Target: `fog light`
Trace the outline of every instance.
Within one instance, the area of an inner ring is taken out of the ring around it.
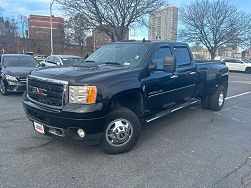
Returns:
[[[77,132],[79,136],[79,137],[84,138],[85,137],[85,133],[84,130],[80,129],[78,129]]]

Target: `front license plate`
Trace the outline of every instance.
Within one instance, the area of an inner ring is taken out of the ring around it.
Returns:
[[[44,134],[44,126],[36,122],[34,122],[34,128],[38,133],[43,134]]]

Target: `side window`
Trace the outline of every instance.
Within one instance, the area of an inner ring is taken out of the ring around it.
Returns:
[[[185,47],[174,47],[174,54],[176,57],[177,66],[190,65],[191,63],[191,59],[190,54],[187,48]]]
[[[54,58],[55,57],[51,56],[47,58],[46,61],[46,62],[53,63],[54,59]]]
[[[229,63],[233,63],[233,61],[231,60],[225,60],[225,62]]]
[[[234,63],[241,64],[243,63],[239,60],[234,60]]]
[[[60,63],[60,59],[57,57],[55,57],[54,62],[55,64]]]
[[[152,61],[156,66],[157,64],[157,69],[163,69],[164,58],[167,56],[170,56],[171,55],[171,51],[169,47],[164,47],[160,48],[156,51]]]

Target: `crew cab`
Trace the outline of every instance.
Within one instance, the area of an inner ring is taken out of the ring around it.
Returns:
[[[100,48],[87,58],[83,64],[49,68],[44,68],[34,71],[28,76],[27,87],[27,93],[23,99],[23,104],[26,115],[32,123],[36,131],[42,134],[60,138],[66,138],[94,145],[99,144],[105,152],[112,154],[127,152],[136,144],[140,136],[142,124],[153,121],[165,115],[197,102],[199,98],[203,108],[217,111],[222,109],[228,89],[228,68],[223,64],[216,62],[195,63],[188,45],[185,43],[161,41],[132,41],[116,42],[105,45]]]

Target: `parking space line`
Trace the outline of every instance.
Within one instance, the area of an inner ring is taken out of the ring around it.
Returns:
[[[248,92],[247,92],[239,94],[225,98],[226,100],[238,97],[249,94],[251,94],[251,91],[250,91]]]
[[[251,81],[228,81],[234,83],[238,83],[249,84],[250,86],[251,82]]]

